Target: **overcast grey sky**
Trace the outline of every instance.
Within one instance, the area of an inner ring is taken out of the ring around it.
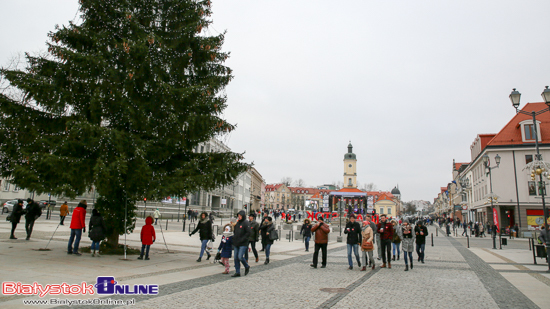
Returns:
[[[550,42],[548,38],[550,1],[494,1],[388,0],[382,1],[212,0],[214,25],[208,30],[213,34],[228,30],[224,50],[232,52],[227,64],[234,70],[235,79],[227,88],[229,106],[224,116],[239,127],[226,139],[234,151],[245,152],[246,161],[252,161],[268,183],[279,182],[282,177],[302,178],[311,186],[343,180],[343,156],[351,139],[358,160],[358,182],[373,183],[381,190],[390,190],[398,183],[404,200],[423,199],[433,202],[440,188],[451,180],[452,161],[469,162],[471,144],[478,133],[498,132],[515,113],[507,97],[514,86],[522,93],[522,103],[541,101],[540,93],[550,82]],[[0,0],[0,64],[5,65],[10,57],[19,52],[44,50],[48,32],[57,24],[66,24],[76,16],[78,0]]]

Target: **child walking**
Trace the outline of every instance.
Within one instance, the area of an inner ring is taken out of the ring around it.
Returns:
[[[224,230],[222,238],[219,246],[217,251],[221,251],[221,261],[225,267],[225,271],[221,274],[229,274],[230,265],[229,262],[229,258],[231,258],[233,249],[232,250],[233,229],[232,225],[229,223],[224,226]]]
[[[149,254],[150,246],[155,242],[156,238],[155,230],[152,224],[153,224],[153,219],[150,215],[146,218],[146,222],[144,226],[142,227],[141,232],[141,238],[142,244],[141,253],[138,259],[142,261],[144,254],[144,250],[145,252],[145,260],[149,260]]]

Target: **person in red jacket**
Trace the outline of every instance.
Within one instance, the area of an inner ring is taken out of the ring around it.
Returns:
[[[68,245],[68,249],[67,254],[73,254],[79,256],[82,254],[78,252],[79,244],[81,239],[82,233],[86,231],[86,226],[85,221],[87,204],[86,200],[82,200],[78,205],[73,212],[70,227],[71,233]],[[74,241],[74,247],[72,246]]]
[[[391,242],[393,238],[394,232],[393,225],[387,221],[387,216],[383,213],[380,217],[381,222],[377,224],[377,229],[380,234],[381,242],[380,241],[381,247],[383,264],[380,268],[386,268],[386,261],[388,264],[388,268],[391,268]]]
[[[145,252],[145,260],[149,260],[149,254],[150,246],[155,242],[156,238],[155,230],[152,224],[153,222],[153,218],[149,215],[146,219],[146,224],[142,227],[141,232],[141,240],[142,244],[141,253],[138,259],[142,261],[144,254],[144,250]]]

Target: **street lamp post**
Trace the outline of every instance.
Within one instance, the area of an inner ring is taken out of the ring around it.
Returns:
[[[494,200],[492,185],[492,169],[494,168],[498,168],[500,164],[500,161],[501,157],[497,154],[495,157],[496,166],[491,167],[490,164],[489,156],[485,153],[482,158],[485,167],[490,179],[490,197],[491,207],[493,214],[493,227],[495,227],[496,227],[495,220],[495,207],[493,202]],[[491,232],[493,240],[493,249],[496,249],[496,231],[492,228]],[[496,214],[496,215],[498,219],[498,214]],[[500,233],[500,228],[499,230],[499,235]]]
[[[521,110],[519,108],[521,94],[514,88],[509,97],[517,113],[519,113],[532,116],[533,120],[533,130],[535,142],[536,152],[535,160],[531,162],[525,167],[532,171],[531,172],[532,181],[536,179],[535,174],[539,176],[539,181],[538,186],[542,201],[544,223],[543,227],[546,233],[546,241],[545,245],[546,247],[548,268],[547,272],[550,272],[550,244],[548,222],[548,215],[545,201],[546,189],[546,184],[543,178],[543,174],[550,180],[550,175],[547,170],[550,170],[550,165],[542,160],[539,149],[537,124],[536,120],[536,116],[548,111],[550,111],[550,91],[549,86],[546,86],[541,95],[545,103],[548,107],[542,110],[529,112]]]

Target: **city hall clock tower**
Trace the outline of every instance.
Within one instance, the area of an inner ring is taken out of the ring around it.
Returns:
[[[348,151],[344,157],[344,188],[357,188],[357,182],[356,163],[357,161],[356,156],[353,152],[353,147],[350,140],[348,147]]]

